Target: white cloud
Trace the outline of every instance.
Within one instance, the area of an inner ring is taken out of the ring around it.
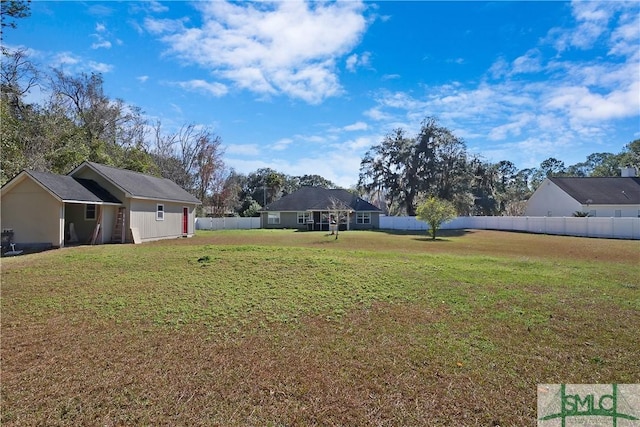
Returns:
[[[351,72],[355,72],[359,68],[363,67],[368,68],[371,66],[370,62],[371,56],[370,52],[365,52],[360,55],[354,53],[347,58],[345,62],[346,69]]]
[[[343,130],[348,131],[361,131],[369,129],[367,123],[360,121],[349,125],[345,126],[344,125]]]
[[[215,97],[220,97],[225,95],[228,91],[227,87],[223,84],[215,82],[211,83],[204,80],[198,79],[194,79],[194,80],[175,82],[176,85],[186,90],[197,92],[202,92],[206,93]]]
[[[630,13],[623,13],[620,18],[620,26],[611,33],[610,43],[611,48],[608,54],[615,55],[621,55],[638,56],[638,47],[640,43],[640,14],[638,13],[628,12]]]
[[[226,155],[232,155],[253,156],[258,156],[260,153],[260,147],[256,144],[231,144],[226,146],[225,151]]]
[[[390,114],[382,111],[382,106],[379,106],[368,109],[363,114],[368,117],[374,120],[379,121],[387,120],[392,118],[393,116]]]
[[[88,61],[87,65],[90,70],[93,71],[100,73],[107,73],[112,71],[114,67],[113,65],[94,61]]]
[[[594,2],[590,1],[574,0],[571,5],[572,9],[572,13],[576,22],[576,26],[563,28],[557,27],[550,30],[544,40],[544,41],[553,45],[557,51],[563,52],[572,47],[584,50],[591,48],[597,41],[608,33],[610,22],[616,18],[621,11],[623,11],[623,18],[628,13],[637,15],[637,6],[632,2],[627,3],[615,1],[610,1]],[[635,6],[635,12],[633,12]]]
[[[157,13],[165,12],[169,10],[169,8],[164,5],[160,2],[155,0],[153,0],[146,2],[146,3],[151,11]]]
[[[355,72],[357,63],[358,61],[358,55],[356,54],[351,54],[346,60],[346,69],[351,72]]]
[[[144,28],[151,33],[157,35],[168,32],[175,32],[184,31],[185,29],[184,25],[189,21],[188,18],[178,19],[160,19],[146,18],[144,22]]]
[[[353,153],[350,155],[360,159],[362,157],[360,155],[362,151],[367,149],[381,140],[380,138],[374,138],[370,136],[357,137],[358,138],[345,141],[332,145],[343,152],[348,152]]]
[[[95,28],[96,32],[105,32],[106,30],[106,26],[102,23],[96,23],[96,27]]]
[[[114,9],[111,8],[103,4],[93,4],[87,9],[90,14],[96,16],[110,16],[114,13]]]
[[[107,40],[101,40],[94,43],[92,43],[91,47],[92,49],[96,49],[103,48],[110,49],[112,46],[111,42]]]
[[[548,100],[545,106],[553,110],[563,112],[568,115],[571,119],[578,120],[607,120],[632,116],[637,115],[640,110],[640,82],[635,82],[632,86],[611,91],[605,94],[596,93],[583,86],[569,87],[560,87],[551,92]]]
[[[289,138],[284,138],[279,140],[271,147],[273,150],[280,151],[287,149],[289,146],[293,141],[293,139]]]
[[[162,40],[170,46],[170,52],[183,59],[207,69],[245,89],[264,95],[284,94],[314,104],[322,102],[325,98],[341,94],[343,90],[338,80],[336,68],[336,61],[351,51],[359,42],[367,24],[362,14],[366,7],[360,2],[312,3],[296,1],[253,3],[232,3],[217,1],[195,3],[202,14],[202,26],[188,28],[186,20],[160,20],[148,18],[144,24],[148,31],[160,35]]]
[[[542,67],[541,62],[541,52],[537,49],[530,49],[526,54],[519,57],[514,60],[512,66],[512,74],[531,73],[537,72],[541,71]]]
[[[81,62],[82,59],[70,52],[61,52],[53,56],[51,63],[55,67],[59,67],[67,65],[73,65],[77,64]]]
[[[535,120],[535,115],[528,113],[520,113],[509,122],[492,128],[489,133],[488,138],[491,140],[503,140],[510,136],[519,136],[523,132],[523,128]]]
[[[59,68],[68,73],[87,72],[107,73],[112,71],[114,67],[113,65],[86,59],[79,56],[71,52],[59,52],[51,57],[50,65],[55,68]]]
[[[444,61],[447,63],[451,63],[461,65],[465,63],[465,62],[464,58],[451,58]]]
[[[142,83],[145,83],[149,78],[149,76],[145,75],[141,75],[143,76],[138,76],[137,79],[139,81]]]

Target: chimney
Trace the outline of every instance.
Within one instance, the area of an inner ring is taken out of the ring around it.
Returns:
[[[637,168],[634,166],[629,166],[620,168],[621,170],[621,177],[636,177],[637,175]]]

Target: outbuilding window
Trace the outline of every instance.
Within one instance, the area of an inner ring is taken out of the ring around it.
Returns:
[[[96,205],[94,204],[86,204],[85,207],[85,220],[96,220]]]
[[[162,204],[157,204],[156,219],[156,220],[160,221],[164,220],[164,205]]]

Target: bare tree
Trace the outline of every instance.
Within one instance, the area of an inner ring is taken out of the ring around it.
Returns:
[[[330,197],[329,202],[329,206],[326,208],[329,210],[331,225],[335,225],[335,239],[338,239],[339,234],[340,224],[344,224],[348,223],[349,215],[351,211],[351,207],[342,200],[338,198],[334,197]],[[331,234],[334,234],[333,230]]]
[[[222,142],[221,138],[207,131],[206,133],[202,133],[197,141],[197,150],[195,160],[195,195],[201,200],[205,200],[212,195],[214,189],[221,189],[224,184],[225,178],[225,169],[222,157],[224,152],[221,146]]]
[[[223,160],[222,140],[209,129],[192,124],[182,126],[177,132],[168,134],[162,132],[161,123],[157,122],[153,128],[154,146],[151,151],[154,160],[158,166],[163,177],[170,179],[189,191],[206,204],[210,201],[212,195],[223,188],[226,177],[226,172]]]
[[[3,59],[1,62],[0,75],[0,88],[3,97],[6,97],[8,104],[17,112],[16,116],[24,113],[24,109],[23,98],[30,90],[38,85],[40,74],[37,68],[28,58],[26,49],[19,49],[12,51],[3,49],[2,53]]]

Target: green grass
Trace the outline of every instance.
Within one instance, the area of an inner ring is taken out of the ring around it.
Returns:
[[[95,424],[324,425],[491,425],[533,425],[536,383],[640,382],[640,368],[636,346],[640,337],[639,242],[604,240],[491,232],[450,233],[433,242],[425,236],[375,232],[342,232],[338,241],[321,233],[256,230],[199,233],[196,238],[147,244],[72,248],[2,260],[2,424]]]

